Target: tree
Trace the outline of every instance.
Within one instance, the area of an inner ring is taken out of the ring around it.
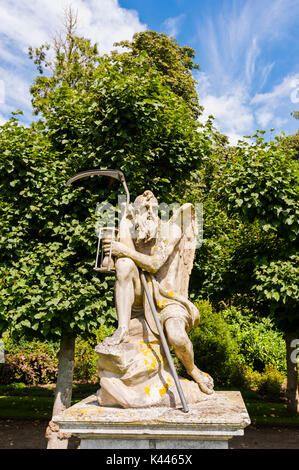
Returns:
[[[285,333],[286,343],[288,354],[290,353],[290,342],[298,337],[299,330],[298,303],[298,256],[296,256],[296,244],[298,233],[298,161],[294,157],[295,153],[294,148],[287,148],[283,139],[276,138],[275,142],[266,143],[257,132],[255,144],[250,145],[244,142],[237,147],[234,157],[223,166],[214,186],[214,193],[229,214],[236,214],[244,223],[257,224],[264,239],[271,236],[274,243],[268,252],[256,253],[252,256],[251,282],[247,286],[256,296],[262,310],[273,315],[278,325]],[[298,400],[298,365],[292,366],[288,357],[288,408],[293,411],[299,411]]]
[[[1,269],[3,289],[1,300],[2,321],[14,335],[60,340],[59,368],[53,413],[57,413],[70,406],[74,349],[74,340],[77,335],[90,335],[100,324],[114,321],[112,278],[103,279],[92,273],[95,251],[95,208],[98,201],[116,196],[116,188],[109,191],[99,185],[99,180],[83,181],[71,190],[65,186],[67,179],[78,171],[97,167],[108,168],[112,166],[124,170],[133,196],[148,186],[166,201],[171,201],[180,184],[194,168],[200,167],[204,155],[210,149],[210,140],[204,129],[198,133],[198,124],[188,103],[166,83],[163,73],[151,64],[146,53],[134,56],[128,70],[125,55],[99,56],[96,47],[87,40],[77,37],[74,32],[75,23],[72,14],[68,20],[65,35],[54,41],[53,49],[48,45],[29,51],[41,74],[31,88],[34,110],[40,117],[39,121],[28,128],[21,127],[15,117],[0,129],[1,178],[0,182],[1,214]],[[49,447],[65,446],[50,422]],[[51,52],[54,57],[52,61],[47,58]],[[44,75],[45,68],[52,72]]]
[[[293,157],[294,158],[298,160],[299,158],[299,130],[297,130],[293,135],[289,135],[285,137],[282,141],[282,145],[287,149],[296,151]]]
[[[93,276],[92,271],[94,245],[93,241],[94,225],[94,216],[92,208],[86,211],[82,220],[72,203],[74,196],[65,186],[67,176],[58,155],[54,153],[46,136],[37,126],[26,128],[18,124],[17,118],[13,119],[0,128],[0,157],[1,177],[0,181],[1,215],[1,251],[0,266],[2,285],[0,305],[1,309],[1,318],[14,336],[61,341],[58,379],[54,407],[54,415],[70,404],[71,394],[71,384],[64,385],[65,378],[72,375],[72,361],[64,358],[73,356],[75,336],[89,334],[104,322],[114,321],[112,306],[112,294],[107,293],[107,282]],[[87,198],[82,190],[82,200]],[[89,201],[93,202],[92,197],[88,197]],[[78,260],[78,251],[81,256]]]
[[[46,43],[37,48],[29,47],[29,56],[34,62],[40,75],[35,80],[30,90],[32,95],[32,103],[35,115],[41,113],[44,119],[50,110],[51,96],[54,90],[58,89],[64,84],[75,89],[78,83],[84,84],[87,90],[90,79],[92,80],[94,70],[101,61],[101,57],[99,54],[97,44],[91,44],[91,40],[76,36],[76,31],[78,20],[71,7],[65,10],[64,28],[53,39],[53,44]]]
[[[186,46],[180,47],[175,38],[169,38],[167,34],[154,31],[143,31],[145,32],[135,33],[132,41],[122,41],[113,45],[120,46],[130,50],[122,54],[122,63],[129,69],[131,64],[136,57],[144,56],[150,67],[158,70],[163,78],[163,83],[169,86],[177,95],[182,97],[188,105],[192,111],[194,118],[197,118],[201,113],[203,109],[199,104],[197,92],[195,86],[196,82],[192,75],[192,70],[199,69],[199,65],[194,63],[195,51],[190,47]],[[120,55],[114,52],[116,56]]]

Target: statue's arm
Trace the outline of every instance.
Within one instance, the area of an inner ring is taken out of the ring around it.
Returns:
[[[166,241],[162,244],[157,243],[157,249],[155,250],[153,255],[147,255],[140,252],[133,248],[127,246],[122,243],[118,242],[113,242],[112,249],[112,255],[119,257],[127,257],[133,260],[137,266],[146,271],[152,273],[156,273],[164,264],[172,253],[174,249],[179,241],[181,237],[181,232],[178,227],[174,227],[170,239]]]

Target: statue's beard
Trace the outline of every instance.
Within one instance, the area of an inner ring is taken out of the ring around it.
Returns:
[[[147,243],[151,241],[156,238],[157,234],[157,226],[158,228],[157,220],[151,219],[147,219],[146,222],[141,221],[143,220],[138,220],[136,231],[136,242],[137,246],[140,242]]]

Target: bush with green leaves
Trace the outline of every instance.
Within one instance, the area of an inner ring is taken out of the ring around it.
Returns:
[[[23,383],[27,385],[35,385],[52,383],[56,381],[58,369],[58,361],[56,357],[54,358],[45,352],[41,351],[32,352],[22,351],[24,352],[10,353],[5,355],[5,363],[0,364],[0,384]]]
[[[273,366],[267,365],[261,377],[260,382],[258,386],[258,392],[261,394],[266,396],[271,399],[276,400],[282,397],[283,393],[283,387],[285,379],[285,375],[279,371]]]
[[[189,335],[194,347],[194,356],[196,365],[202,370],[210,374],[213,378],[216,385],[229,385],[231,384],[240,364],[240,360],[237,343],[231,334],[227,324],[220,314],[214,311],[211,304],[207,301],[201,301],[196,304],[200,313],[200,322],[199,326],[192,330]],[[184,369],[180,368],[180,373],[185,375]]]
[[[199,368],[211,374],[215,381],[216,386],[234,386],[254,388],[258,388],[262,379],[268,374],[267,370],[274,369],[280,377],[284,377],[286,367],[286,360],[285,345],[283,337],[269,318],[259,318],[248,312],[243,313],[234,307],[222,311],[216,312],[208,301],[200,301],[196,304],[200,313],[200,322],[198,327],[191,331],[189,335],[194,347],[195,362]],[[180,365],[179,372],[185,376],[184,369]]]
[[[285,342],[282,333],[276,327],[273,321],[268,317],[264,318],[260,318],[248,311],[241,311],[235,307],[230,308],[224,310],[222,313],[224,319],[228,325],[230,331],[237,343],[239,348],[239,352],[242,357],[242,363],[246,364],[256,371],[262,372],[266,367],[271,365],[276,367],[280,372],[286,372],[286,357]]]
[[[24,338],[22,338],[17,341],[8,335],[5,335],[3,339],[5,350],[5,363],[0,365],[0,385],[16,383],[17,384],[22,383],[28,385],[55,383],[57,376],[59,342],[33,340],[29,341]],[[97,330],[93,330],[87,340],[80,337],[76,338],[74,364],[74,381],[83,382],[98,382],[98,378],[96,374],[96,365],[98,357],[95,351],[96,344],[102,341],[113,333],[115,327],[107,325],[101,325]]]
[[[272,400],[277,401],[284,397],[285,387],[285,382],[286,376],[273,365],[267,365],[263,371],[261,372],[254,370],[249,366],[244,364],[239,367],[238,374],[236,377],[235,385],[246,389],[250,389],[261,394],[264,398]]]
[[[93,334],[87,339],[77,338],[75,347],[74,368],[74,380],[82,382],[98,382],[99,380],[96,374],[96,367],[98,359],[98,355],[96,354],[95,349],[96,344],[102,342],[107,336],[111,336],[115,329],[115,327],[106,325],[102,325],[98,330],[93,331]]]

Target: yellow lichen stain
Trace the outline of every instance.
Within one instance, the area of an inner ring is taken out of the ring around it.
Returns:
[[[145,388],[145,394],[147,394],[150,398],[150,388],[151,387],[147,386]]]
[[[171,379],[169,378],[167,378],[167,382],[170,384],[171,383]]]
[[[167,391],[170,386],[170,384],[166,384],[160,389],[159,390],[160,396],[163,396]]]
[[[167,294],[172,297],[174,295],[174,291],[168,291]]]
[[[204,372],[204,375],[210,377],[210,375],[208,373]]]

